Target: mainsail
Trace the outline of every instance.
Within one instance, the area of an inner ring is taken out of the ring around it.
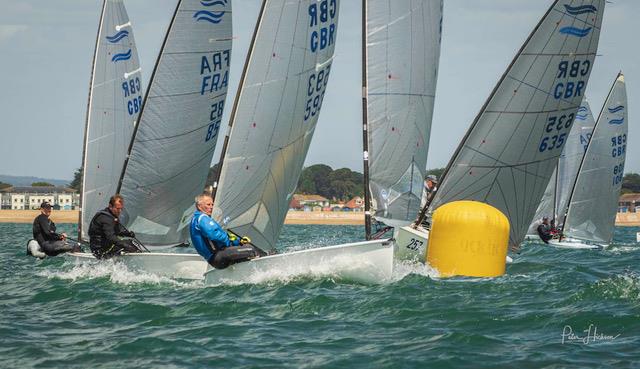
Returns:
[[[319,115],[331,68],[337,30],[339,0],[264,0],[247,59],[229,124],[230,128],[222,155],[219,180],[215,194],[215,204],[229,220],[228,227],[238,234],[248,235],[256,246],[265,250],[274,248],[298,180]]]
[[[521,48],[469,129],[447,167],[433,201],[423,208],[418,220],[422,220],[427,209],[432,210],[448,202],[459,200],[473,200],[487,203],[503,212],[510,221],[510,245],[518,245],[523,239],[557,162],[584,94],[596,54],[605,0],[581,1],[557,0],[552,5]]]
[[[180,0],[177,5],[155,67],[129,151],[129,156],[122,173],[119,191],[125,198],[125,215],[122,220],[144,243],[159,244],[181,243],[188,236],[183,231],[195,196],[203,190],[215,146],[226,98],[231,53],[232,33],[231,0]]]
[[[372,212],[375,219],[391,226],[403,226],[409,224],[420,210],[435,95],[440,48],[442,17],[442,0],[419,1],[411,0],[363,0],[363,101],[365,192],[370,191],[372,198]],[[367,227],[371,220],[367,215]]]
[[[627,99],[624,78],[621,72],[617,77],[611,89],[598,118],[590,143],[581,165],[575,187],[570,198],[570,202],[563,229],[563,234],[569,237],[608,244],[612,241],[617,206],[623,178],[628,128]]]
[[[78,239],[88,241],[88,225],[95,213],[106,205],[110,196],[115,194],[130,140],[139,114],[142,102],[142,86],[139,61],[130,21],[122,0],[104,0],[96,42],[90,85],[86,124],[84,137],[82,170],[83,174],[82,191],[80,201],[81,207],[78,231]]]
[[[538,208],[529,229],[528,234],[535,234],[540,219],[545,216],[558,222],[558,219],[562,219],[564,214],[559,213],[564,212],[567,207],[570,194],[577,178],[580,165],[585,154],[595,125],[595,121],[589,105],[585,97],[577,112],[573,126],[561,155]]]

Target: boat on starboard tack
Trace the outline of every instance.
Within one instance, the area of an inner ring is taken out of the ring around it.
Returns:
[[[565,142],[558,137],[568,134],[584,94],[596,55],[605,4],[604,0],[585,1],[577,5],[573,1],[555,0],[517,54],[483,106],[445,169],[434,197],[423,208],[414,225],[400,228],[397,238],[398,247],[412,248],[417,243],[427,245],[428,233],[417,229],[426,215],[446,203],[459,200],[472,200],[486,203],[502,211],[510,221],[510,247],[517,247],[523,239],[558,160]],[[416,248],[420,259],[424,260],[424,249]],[[550,122],[556,122],[550,132],[546,129]]]
[[[254,246],[270,254],[276,246],[318,119],[331,70],[338,27],[339,2],[335,0],[299,0],[295,1],[275,0],[264,0],[261,8],[230,119],[228,132],[219,164],[219,178],[214,185],[214,206],[222,211],[229,230],[236,234],[249,236]],[[204,278],[207,285],[224,281],[239,282],[249,280],[257,274],[278,273],[284,269],[299,274],[307,274],[322,270],[330,275],[359,281],[380,282],[391,276],[393,259],[393,244],[385,240],[373,241],[307,249],[271,255],[232,265],[224,269],[208,268]]]
[[[597,120],[589,146],[580,166],[577,179],[570,195],[566,210],[558,225],[560,238],[549,240],[550,245],[561,248],[603,248],[609,246],[612,241],[619,198],[622,186],[628,131],[627,98],[624,77],[620,72],[612,86]]]
[[[176,245],[184,242],[188,237],[186,226],[189,222],[188,216],[194,197],[202,191],[214,149],[226,97],[231,50],[232,36],[231,1],[206,1],[196,2],[180,0],[177,4],[163,43],[140,113],[140,120],[132,137],[127,158],[120,178],[119,191],[125,198],[127,214],[121,220],[146,244]],[[207,264],[197,253],[137,253],[117,256],[115,260],[143,270],[150,270],[169,277],[201,279]],[[93,260],[93,254],[71,254],[79,260]]]

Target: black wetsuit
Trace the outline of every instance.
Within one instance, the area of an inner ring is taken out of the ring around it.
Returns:
[[[62,240],[62,236],[56,233],[56,227],[54,222],[50,220],[48,216],[44,214],[41,214],[35,218],[33,224],[33,237],[38,243],[46,255],[51,256],[55,256],[62,253],[72,251],[73,247]]]
[[[123,240],[118,237],[134,237],[133,233],[123,229],[118,220],[107,208],[96,213],[89,226],[90,248],[95,257],[99,259],[112,257],[119,254],[123,251],[129,253],[141,251],[129,240]]]
[[[550,231],[549,226],[542,223],[537,228],[537,232],[539,236],[542,240],[543,242],[548,244],[548,242],[553,236]]]

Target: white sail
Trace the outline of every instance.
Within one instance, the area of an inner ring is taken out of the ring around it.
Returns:
[[[442,15],[442,0],[366,0],[365,79],[367,128],[365,132],[368,142],[369,187],[372,197],[372,211],[375,219],[393,227],[407,225],[413,220],[420,209],[433,111],[440,50]]]
[[[429,209],[433,210],[443,204],[458,200],[473,200],[487,203],[503,212],[510,221],[510,244],[517,245],[523,240],[567,138],[586,88],[596,54],[605,0],[581,1],[559,0],[554,2],[521,48],[476,118],[451,160]]]
[[[620,192],[623,178],[628,128],[627,99],[624,78],[620,73],[616,79],[600,113],[588,148],[582,163],[569,206],[563,230],[564,235],[574,238],[608,244],[612,241],[615,220]]]
[[[180,0],[178,4],[159,55],[130,149],[130,154],[124,168],[119,191],[125,198],[125,215],[122,221],[144,242],[154,244],[168,244],[182,242],[188,236],[184,229],[184,220],[190,216],[188,209],[193,205],[194,197],[203,190],[215,147],[226,98],[230,61],[232,37],[231,0]]]
[[[337,32],[339,2],[335,0],[264,0],[231,118],[229,137],[222,155],[219,184],[215,193],[215,204],[230,220],[227,226],[238,234],[249,235],[255,245],[265,250],[273,248],[280,232],[307,153],[320,111],[330,72]]]
[[[106,207],[109,197],[116,193],[122,167],[142,103],[142,85],[139,61],[131,24],[122,0],[104,0],[97,37],[93,63],[83,147],[83,177],[81,197],[81,207],[78,238],[87,241],[89,224],[95,213],[100,209]]]
[[[558,226],[562,221],[568,203],[570,194],[573,188],[578,175],[579,168],[586,151],[595,125],[595,121],[589,105],[585,97],[577,112],[573,126],[561,155],[538,208],[529,229],[528,234],[535,234],[541,218],[545,216],[551,219],[555,219]]]

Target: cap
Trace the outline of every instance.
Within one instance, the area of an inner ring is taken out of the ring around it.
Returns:
[[[543,216],[542,220],[543,218],[543,220],[547,220],[550,218],[547,216]]]
[[[45,201],[41,203],[40,208],[47,209],[51,209],[52,207],[50,203],[46,201]]]
[[[424,178],[427,180],[430,180],[436,182],[437,182],[437,177],[434,175],[428,175]]]

